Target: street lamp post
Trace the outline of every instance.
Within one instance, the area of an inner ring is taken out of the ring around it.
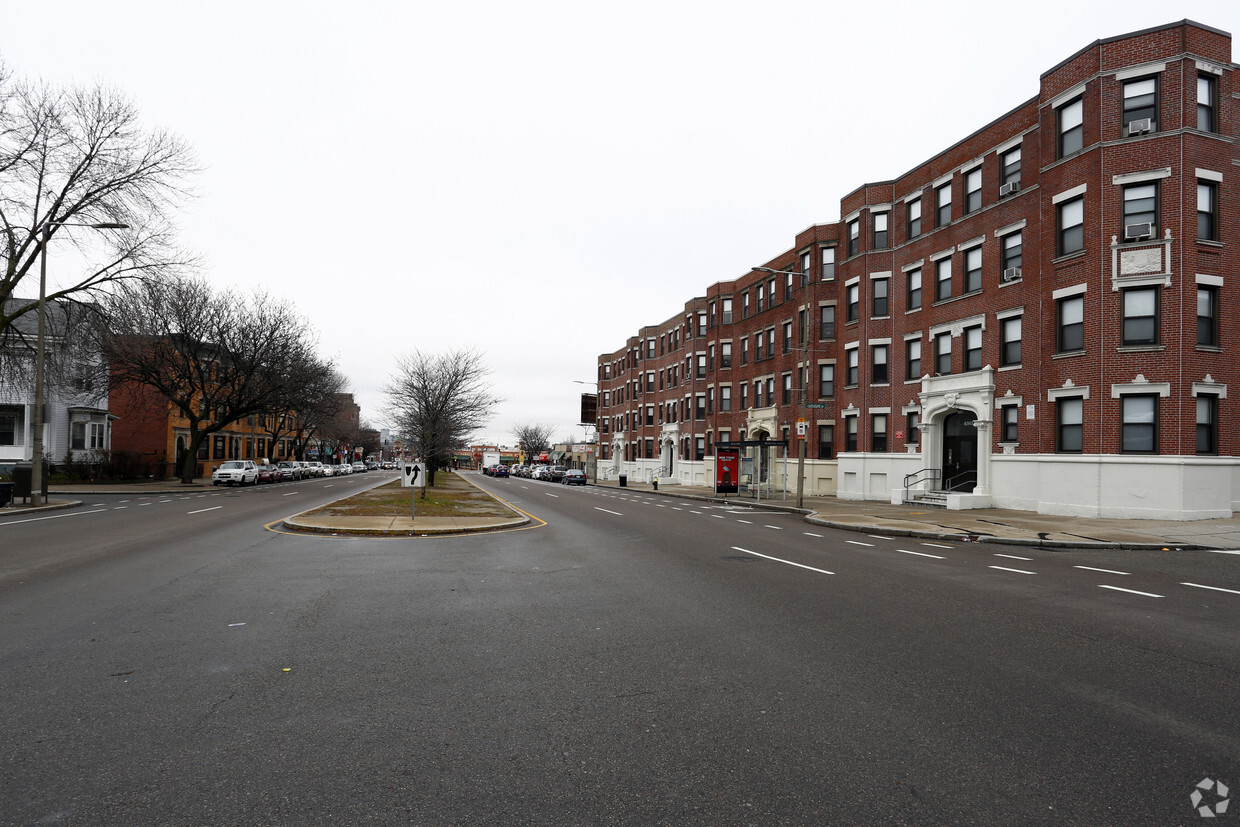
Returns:
[[[37,322],[35,394],[33,420],[31,498],[32,508],[44,505],[42,494],[43,482],[44,447],[43,431],[44,427],[44,406],[45,386],[44,371],[46,344],[45,338],[46,316],[46,282],[47,250],[54,227],[72,226],[99,229],[128,229],[128,224],[109,222],[87,223],[54,222],[48,221],[43,224],[40,254],[40,282],[37,315]]]
[[[802,273],[765,267],[752,267],[753,271],[775,274],[801,276],[805,290],[806,305],[803,309],[805,322],[800,331],[802,342],[802,355],[799,372],[800,394],[800,403],[798,407],[798,420],[803,417],[808,403],[809,343],[810,310],[808,301],[809,295],[809,280],[808,273]],[[797,435],[798,451],[797,468],[796,503],[798,509],[803,508],[804,498],[804,471],[808,433]]]

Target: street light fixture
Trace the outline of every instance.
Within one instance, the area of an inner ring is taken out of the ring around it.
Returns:
[[[763,267],[751,267],[752,271],[801,277],[806,294],[805,323],[800,332],[802,340],[802,356],[799,369],[800,395],[800,402],[797,419],[803,418],[808,400],[809,337],[808,333],[809,323],[809,279],[807,273]],[[804,469],[808,434],[798,434],[797,439],[798,447],[796,500],[797,508],[803,508],[804,498]]]
[[[82,223],[45,221],[42,228],[39,298],[37,316],[36,367],[32,451],[31,504],[35,508],[44,505],[42,494],[43,482],[44,442],[43,436],[44,420],[43,412],[45,391],[44,382],[46,307],[46,283],[47,249],[54,228],[70,226],[97,229],[128,229],[128,224],[112,222]]]

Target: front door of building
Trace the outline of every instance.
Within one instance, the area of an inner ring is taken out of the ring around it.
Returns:
[[[978,440],[978,432],[974,424],[974,413],[966,411],[958,411],[945,418],[943,427],[942,486],[945,490],[972,492],[977,484]]]

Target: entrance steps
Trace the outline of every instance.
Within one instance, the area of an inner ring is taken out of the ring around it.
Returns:
[[[923,505],[941,508],[947,508],[948,504],[948,493],[944,491],[925,491],[912,495],[911,501],[919,505]]]

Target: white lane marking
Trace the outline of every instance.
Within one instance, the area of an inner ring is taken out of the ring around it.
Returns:
[[[874,547],[874,544],[867,543],[859,541],[854,541],[850,540],[848,541],[844,541],[848,544],[852,544],[861,546],[866,547]]]
[[[116,506],[112,509],[114,510],[127,510],[129,506],[125,506],[121,505],[123,506]]]
[[[164,504],[172,502],[172,500],[170,499],[163,499],[158,501],[159,504]]]
[[[80,512],[76,512],[69,514],[64,514],[0,522],[0,527],[25,523],[43,521],[92,514],[104,513],[107,510],[102,508],[94,511]]]
[[[549,492],[544,492],[545,495],[554,498],[560,498],[560,495],[551,493]]]
[[[1197,588],[1223,592],[1226,593],[1240,595],[1240,591],[1218,587],[1185,582],[1184,582],[1179,585],[1182,585]]]
[[[680,507],[672,507],[672,510],[681,511],[685,510],[684,509]]]
[[[1031,558],[1019,556],[1000,553],[995,553],[994,556],[999,557],[1018,560],[1025,561],[1033,561],[1034,558]]]
[[[901,549],[896,549],[897,552],[913,555],[931,558],[941,560],[946,558],[942,556],[920,552]]]
[[[752,521],[740,519],[738,517],[737,522],[744,524],[751,525],[754,523]]]
[[[919,544],[921,545],[931,547],[946,549],[950,549],[954,547],[951,546],[938,544],[934,543],[924,542]]]
[[[824,574],[833,575],[833,572],[798,563],[784,559],[763,554],[739,547],[732,547],[734,550],[766,559],[809,570]]]
[[[1232,555],[1240,555],[1240,550],[1223,550],[1207,549],[1208,552],[1213,553]]]
[[[152,505],[152,503],[147,502],[145,503],[141,503],[140,502],[139,507],[144,507]]]
[[[727,518],[723,515],[713,514],[709,516],[711,516],[718,519],[725,519]]]
[[[823,538],[824,535],[817,534],[808,532],[803,532],[804,536],[808,536],[816,538]],[[741,522],[746,522],[744,521],[738,521]]]
[[[998,566],[989,566],[989,568],[994,569],[1027,575],[1034,575],[1037,573],[1028,571]]]
[[[1155,598],[1162,598],[1164,595],[1149,593],[1102,584],[1098,586],[1101,588],[1143,596]]]
[[[872,538],[881,540],[890,541],[895,538],[878,535],[866,535]]]
[[[776,530],[783,530],[783,528],[778,526],[768,525],[764,525],[765,528]]]
[[[624,516],[619,512],[612,511],[605,509],[599,507],[595,507],[595,509],[603,512],[617,516]]]
[[[299,494],[299,492],[297,491],[292,491],[294,492],[288,492],[281,495],[283,496],[289,496]]]
[[[217,506],[189,512],[187,512],[187,515],[191,515],[203,513],[216,510],[219,510],[223,508],[223,506]]]
[[[693,514],[697,515],[701,515],[702,512],[696,511],[692,511],[691,509],[690,513]]]
[[[1075,565],[1074,568],[1079,569],[1103,573],[1128,576],[1132,573],[1120,571],[1079,565]]]

